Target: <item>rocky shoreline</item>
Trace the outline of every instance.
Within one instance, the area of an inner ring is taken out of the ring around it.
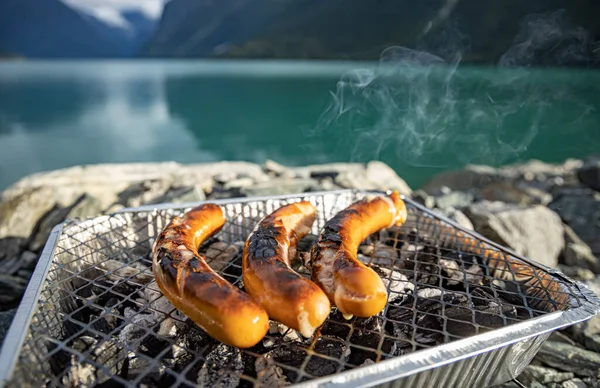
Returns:
[[[232,197],[272,195],[349,188],[376,190],[396,189],[423,204],[492,239],[586,284],[600,295],[600,157],[593,155],[584,160],[569,159],[560,164],[548,164],[534,160],[498,169],[485,166],[468,166],[461,170],[446,172],[433,177],[421,189],[411,189],[389,166],[377,161],[364,164],[331,164],[297,167],[288,167],[269,161],[262,165],[240,162],[188,165],[173,163],[159,163],[100,165],[76,167],[28,176],[2,192],[0,199],[0,342],[8,328],[52,227],[66,219],[91,217],[111,212],[120,208],[167,202],[188,202]],[[519,378],[520,383],[533,387],[600,387],[600,316],[591,320],[554,333],[531,364]],[[515,382],[503,386],[519,387]]]

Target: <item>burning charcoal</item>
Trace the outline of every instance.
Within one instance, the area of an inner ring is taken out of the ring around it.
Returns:
[[[241,246],[234,244],[230,244],[220,241],[218,241],[211,244],[208,248],[205,253],[207,263],[214,271],[219,273],[225,269],[241,251]]]
[[[240,377],[243,372],[244,367],[240,351],[237,349],[223,344],[219,344],[207,355],[206,360],[198,375],[197,381],[200,386],[216,387],[237,387],[240,381]]]
[[[144,314],[134,313],[134,316],[128,317],[130,309],[126,309],[126,317],[131,319],[131,323],[124,326],[122,330],[119,332],[118,337],[121,343],[129,345],[130,348],[135,348],[138,346],[131,346],[133,342],[137,341],[144,337],[148,332],[145,328],[149,328],[153,327],[156,323],[154,316],[150,314]]]
[[[350,352],[346,345],[340,341],[332,339],[320,337],[317,341],[314,348],[314,352],[318,354],[327,356],[346,362],[347,359]],[[310,359],[305,368],[306,372],[314,376],[324,376],[332,374],[336,372],[340,364],[336,361],[324,358],[313,356]]]
[[[322,335],[333,336],[345,340],[348,336],[350,332],[351,328],[348,324],[337,323],[329,320],[324,323],[326,324],[322,327],[321,332]]]
[[[95,315],[90,315],[91,328],[101,333],[107,334],[108,333],[112,330],[109,324],[105,318],[103,317],[99,317]]]
[[[403,299],[408,293],[414,291],[415,287],[413,283],[408,281],[407,277],[398,271],[385,268],[377,267],[372,268],[380,275],[385,286],[389,291],[389,302],[393,302],[399,299]]]
[[[107,278],[112,281],[119,282],[128,281],[141,284],[146,284],[154,280],[154,277],[150,269],[142,263],[138,261],[134,261],[127,264],[117,260],[106,260],[100,264],[102,268],[108,272]]]
[[[441,289],[437,288],[422,288],[424,289],[420,289],[417,291],[417,295],[419,298],[440,299],[442,293],[443,293]]]
[[[398,255],[397,250],[382,243],[378,242],[377,243],[368,245],[366,244],[361,246],[362,255],[361,260],[366,264],[374,265],[383,267],[388,268],[392,268],[397,261]]]
[[[272,357],[273,361],[277,362],[281,364],[289,366],[291,368],[299,369],[304,361],[308,356],[305,351],[297,347],[293,346],[285,346],[280,346],[265,354],[265,357]],[[282,371],[288,380],[289,381],[295,381],[297,374],[287,368],[283,368]]]
[[[366,359],[370,359],[373,361],[377,361],[377,353],[382,336],[379,332],[355,331],[354,332],[350,339],[351,346],[350,347],[350,354],[347,362],[353,365],[361,365]],[[381,352],[388,354],[394,354],[396,351],[396,342],[388,337],[384,337],[383,342],[381,345]],[[361,347],[355,347],[351,344],[359,345]],[[369,348],[373,350],[363,349],[365,348]]]
[[[258,385],[262,385],[268,387],[273,387],[286,386],[291,384],[286,378],[281,368],[273,363],[272,359],[268,357],[258,357],[255,362],[255,369],[257,374],[256,378],[258,383]]]
[[[277,333],[281,335],[285,341],[291,341],[289,342],[298,341],[302,341],[302,338],[298,332],[280,323],[275,321],[271,321],[269,331],[270,334],[275,334]]]
[[[120,374],[122,369],[124,356],[122,348],[113,342],[107,341],[101,342],[89,336],[81,336],[74,341],[72,345],[73,349],[87,356],[92,362],[96,364],[109,366],[110,373],[115,374]],[[109,379],[106,373],[100,371],[92,364],[84,362],[80,362],[74,355],[71,360],[71,365],[66,369],[68,370],[62,380],[65,385],[69,386],[94,386]],[[114,360],[119,360],[115,364]],[[89,385],[90,381],[94,384]]]

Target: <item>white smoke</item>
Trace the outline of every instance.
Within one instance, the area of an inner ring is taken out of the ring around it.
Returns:
[[[352,161],[379,159],[382,152],[388,157],[393,153],[405,163],[414,166],[440,167],[468,163],[499,164],[519,159],[538,134],[541,120],[549,106],[561,100],[570,98],[543,82],[527,67],[535,62],[538,48],[545,48],[552,42],[570,42],[554,52],[559,60],[578,58],[586,52],[576,44],[586,42],[583,31],[576,27],[565,28],[564,13],[552,13],[531,16],[526,19],[514,45],[502,57],[498,64],[497,72],[471,67],[458,67],[468,48],[468,40],[455,28],[438,29],[436,37],[418,50],[397,46],[384,50],[377,66],[349,71],[340,78],[329,106],[321,116],[312,133],[330,132],[337,146],[352,150]],[[341,131],[345,132],[338,139],[334,136]],[[517,65],[521,69],[505,69]],[[590,111],[582,108],[583,115]]]

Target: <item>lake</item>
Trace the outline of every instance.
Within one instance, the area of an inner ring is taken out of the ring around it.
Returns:
[[[435,173],[473,163],[499,165],[535,158],[550,162],[559,162],[569,157],[580,158],[600,150],[600,71],[576,69],[510,69],[491,67],[458,67],[426,65],[403,61],[380,66],[376,63],[163,61],[97,62],[7,62],[0,64],[0,191],[29,173],[83,164],[158,161],[171,160],[184,163],[238,160],[261,162],[271,159],[290,166],[330,162],[361,162],[377,159],[389,164],[415,189]]]

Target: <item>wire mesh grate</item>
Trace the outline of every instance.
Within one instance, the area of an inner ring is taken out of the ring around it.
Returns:
[[[488,260],[461,246],[460,241],[440,227],[435,215],[408,201],[409,218],[402,227],[386,229],[368,238],[359,248],[359,257],[381,276],[388,289],[389,300],[384,310],[375,317],[346,319],[333,307],[329,317],[313,338],[305,339],[293,330],[273,321],[266,337],[253,348],[242,350],[229,347],[214,340],[178,311],[162,296],[152,274],[150,252],[154,239],[173,217],[187,210],[170,208],[125,212],[65,225],[53,254],[51,267],[47,275],[10,384],[61,387],[98,385],[109,386],[208,386],[239,387],[288,385],[335,374],[495,330],[548,313],[519,286],[520,273],[508,266],[513,282],[495,277]],[[318,216],[310,235],[300,241],[294,269],[308,277],[310,261],[308,251],[326,221],[336,213],[367,194],[358,192],[338,193],[222,204],[228,220],[220,233],[200,247],[211,267],[230,282],[243,289],[241,255],[244,241],[260,218],[288,202],[307,199],[317,206]],[[555,278],[570,297],[571,307],[578,307],[580,301],[568,282]],[[557,304],[546,291],[546,303]]]

